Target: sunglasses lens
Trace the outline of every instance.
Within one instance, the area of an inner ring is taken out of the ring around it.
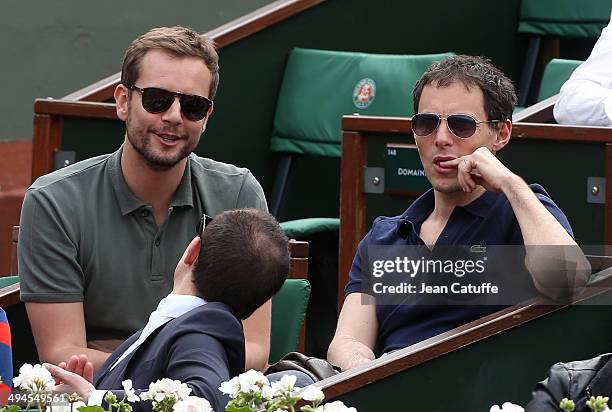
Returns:
[[[421,113],[413,116],[412,119],[412,129],[415,135],[420,136],[426,136],[432,133],[439,125],[440,119],[437,115],[430,113]]]
[[[472,117],[465,115],[450,115],[447,119],[449,129],[458,137],[463,138],[468,138],[472,136],[475,132],[477,127],[477,123]]]
[[[174,97],[171,93],[167,91],[162,89],[152,88],[143,89],[142,96],[142,104],[145,110],[151,113],[160,113],[166,111],[173,104]]]
[[[201,97],[197,96],[187,96],[181,98],[181,109],[186,118],[193,121],[199,121],[205,117],[210,107],[210,101]]]

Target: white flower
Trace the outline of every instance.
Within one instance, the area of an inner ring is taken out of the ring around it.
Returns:
[[[135,391],[133,388],[133,384],[131,378],[126,380],[121,383],[123,387],[126,395],[129,402],[139,402],[140,398],[136,395]]]
[[[509,402],[506,402],[502,404],[501,409],[498,405],[494,405],[490,408],[490,412],[524,412],[524,408],[518,405],[513,404]]]
[[[271,386],[263,386],[261,392],[262,397],[267,400],[271,400],[275,397],[274,396],[273,390]]]
[[[268,380],[261,372],[257,371],[251,369],[251,370],[241,374],[238,376],[240,387],[240,392],[247,392],[260,393],[262,387],[271,385]]]
[[[240,389],[240,382],[238,377],[233,377],[230,381],[222,382],[221,386],[218,388],[222,393],[227,394],[231,399],[235,398],[237,394]]]
[[[191,392],[191,388],[177,380],[172,380],[168,378],[164,378],[154,382],[150,383],[148,391],[141,394],[141,399],[146,400],[152,400],[156,402],[162,402],[166,397],[171,397],[178,401],[182,400],[187,398]]]
[[[290,393],[293,391],[296,380],[296,376],[292,375],[283,375],[279,381],[273,382],[271,383],[272,395],[275,396],[281,396],[286,393]]]
[[[324,393],[322,391],[319,387],[314,386],[310,385],[303,389],[300,393],[301,398],[306,401],[315,402],[319,403],[323,401],[324,397]]]
[[[214,412],[208,400],[198,397],[194,396],[190,396],[174,404],[173,409],[174,412]]]
[[[19,371],[19,375],[13,379],[14,386],[26,391],[32,392],[49,391],[54,387],[55,381],[48,370],[39,364],[33,366],[30,364],[24,364]]]
[[[328,403],[327,403],[321,406],[316,409],[317,411],[328,412],[357,412],[355,408],[353,407],[348,407],[344,405],[342,401],[336,401]]]
[[[79,407],[87,406],[84,402],[80,401],[76,401],[78,402],[73,403],[72,410],[70,404],[64,405],[54,405],[51,409],[51,405],[46,407],[46,412],[77,412]]]

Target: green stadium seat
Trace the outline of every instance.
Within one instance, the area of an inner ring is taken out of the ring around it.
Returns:
[[[538,95],[538,101],[541,101],[559,93],[561,87],[569,78],[574,71],[583,61],[578,60],[558,59],[552,59],[547,65],[544,71]]]
[[[572,0],[522,0],[521,4],[519,21],[518,32],[527,35],[529,39],[528,47],[519,85],[519,106],[525,106],[529,93],[541,43],[542,37],[571,38],[598,38],[603,28],[609,23],[612,4],[607,0],[591,0],[579,2]]]
[[[537,99],[537,103],[544,100],[559,93],[562,86],[570,77],[573,72],[583,61],[578,60],[560,59],[553,59],[546,65],[540,85],[539,93]],[[523,110],[525,107],[517,107],[515,110],[515,114]]]
[[[297,350],[299,340],[308,304],[310,293],[310,285],[308,281],[304,279],[287,279],[281,289],[274,297],[272,301],[272,319],[271,346],[269,360],[270,365],[277,362],[281,357],[290,352]]]

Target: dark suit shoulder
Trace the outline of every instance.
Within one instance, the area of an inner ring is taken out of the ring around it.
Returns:
[[[181,329],[185,330],[194,329],[198,331],[204,331],[212,336],[218,336],[222,337],[230,333],[232,334],[238,332],[242,335],[242,323],[231,311],[227,305],[219,302],[211,302],[195,308],[172,321],[175,328],[174,333],[180,333]]]

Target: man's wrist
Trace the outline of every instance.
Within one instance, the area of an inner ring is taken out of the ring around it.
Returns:
[[[528,186],[524,180],[519,176],[513,173],[512,173],[506,177],[502,183],[500,190],[510,199],[519,196],[522,191],[527,190],[531,191]]]

